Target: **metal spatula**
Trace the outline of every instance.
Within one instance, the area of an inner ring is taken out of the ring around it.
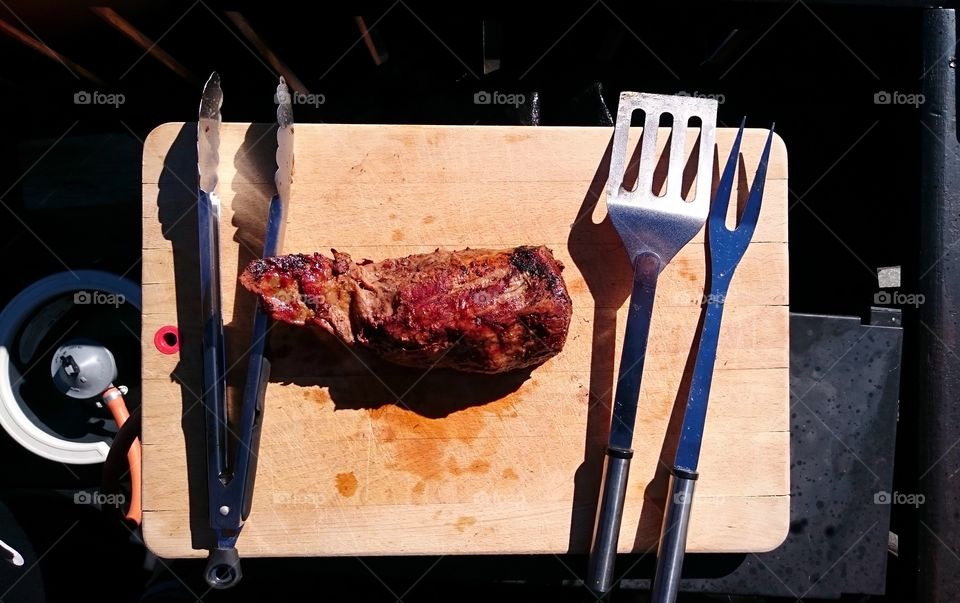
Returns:
[[[717,101],[710,99],[623,92],[620,99],[611,155],[607,200],[607,212],[629,254],[634,270],[634,281],[621,358],[605,465],[601,499],[589,565],[588,585],[597,595],[606,596],[613,586],[613,571],[623,511],[640,387],[658,275],[676,254],[703,226],[708,213],[711,193]],[[673,117],[666,193],[658,197],[653,190],[656,144],[660,118],[665,113]],[[684,201],[681,191],[686,153],[685,147],[688,124],[693,117],[701,121],[696,192],[692,200]],[[645,114],[636,190],[626,190],[622,185],[627,165],[628,141],[632,115],[639,109]]]

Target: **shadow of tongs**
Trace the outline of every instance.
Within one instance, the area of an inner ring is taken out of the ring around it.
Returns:
[[[229,429],[227,409],[225,353],[219,267],[220,202],[216,192],[219,155],[220,108],[223,98],[218,74],[213,73],[204,88],[198,122],[198,166],[199,174],[198,213],[201,304],[203,315],[203,400],[206,423],[209,523],[216,536],[216,548],[211,548],[205,575],[206,582],[213,588],[223,589],[234,586],[242,576],[236,544],[244,523],[250,513],[255,479],[266,388],[270,367],[265,347],[269,318],[259,307],[255,316],[246,377],[236,434]],[[264,244],[264,257],[276,255],[281,250],[293,172],[293,120],[290,94],[282,77],[275,96],[278,107],[276,194],[270,201]]]

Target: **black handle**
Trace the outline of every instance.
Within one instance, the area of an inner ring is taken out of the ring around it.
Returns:
[[[210,587],[216,589],[225,589],[233,587],[242,577],[239,554],[236,548],[218,548],[210,550],[205,573],[205,580]]]
[[[657,566],[650,599],[655,603],[673,603],[677,596],[685,551],[689,521],[696,478],[696,474],[687,474],[679,475],[675,470],[670,479],[669,496],[667,500],[657,557]]]
[[[625,500],[632,451],[626,451],[608,448],[606,456],[600,508],[598,514],[594,540],[590,555],[587,586],[599,596],[606,596],[612,588],[614,580],[614,567]]]

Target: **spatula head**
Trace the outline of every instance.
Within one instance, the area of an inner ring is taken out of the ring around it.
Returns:
[[[642,252],[656,252],[664,265],[702,228],[708,214],[712,187],[712,168],[718,102],[712,99],[683,96],[671,96],[631,92],[622,92],[612,146],[607,201],[608,213],[632,259]],[[673,118],[665,192],[661,197],[653,191],[657,137],[661,118],[666,113]],[[637,109],[645,113],[636,187],[632,190],[624,189],[623,182],[627,166],[629,131],[633,114]],[[696,190],[691,200],[684,200],[682,192],[684,174],[688,156],[687,135],[693,117],[700,120],[700,132],[696,148]]]

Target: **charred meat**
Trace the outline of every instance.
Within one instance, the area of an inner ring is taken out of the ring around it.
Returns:
[[[397,364],[416,367],[446,367],[469,372],[498,373],[535,365],[557,354],[565,343],[573,307],[561,274],[563,267],[547,247],[523,247],[504,250],[472,249],[451,252],[443,250],[373,263],[369,259],[355,264],[349,255],[333,250],[332,259],[319,253],[271,257],[251,262],[239,279],[245,288],[259,296],[262,305],[274,319],[301,326],[317,325],[349,345],[367,347],[383,358]]]

